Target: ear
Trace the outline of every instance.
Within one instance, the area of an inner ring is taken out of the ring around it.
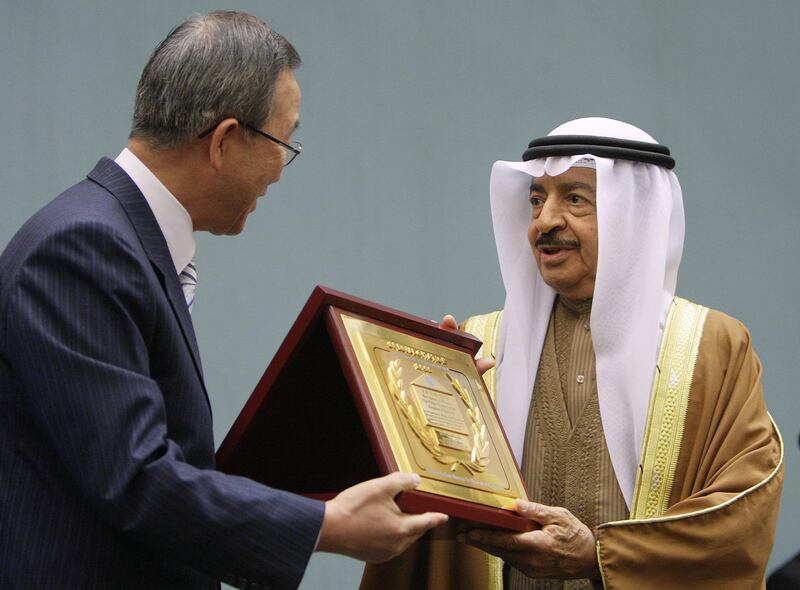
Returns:
[[[211,134],[209,138],[208,155],[210,164],[216,172],[222,169],[225,156],[229,153],[232,143],[237,136],[239,122],[234,118],[227,118],[220,122]]]

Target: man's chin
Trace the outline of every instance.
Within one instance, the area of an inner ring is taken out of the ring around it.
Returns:
[[[575,300],[583,300],[593,297],[594,283],[578,282],[567,280],[563,277],[557,277],[542,275],[543,281],[559,295],[568,299]]]
[[[215,227],[207,231],[212,234],[218,236],[226,235],[227,236],[233,236],[241,234],[245,227],[246,217],[245,218],[237,219],[234,223],[227,227]]]
[[[245,227],[245,220],[240,221],[235,224],[225,232],[225,235],[231,236],[235,236],[241,234]]]

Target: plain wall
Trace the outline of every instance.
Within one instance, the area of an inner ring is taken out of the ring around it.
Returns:
[[[797,313],[800,202],[796,178],[800,112],[797,60],[800,53],[800,3],[792,1],[670,1],[647,0],[542,2],[534,0],[433,2],[422,0],[219,2],[177,0],[109,1],[1,1],[0,19],[0,149],[2,201],[0,248],[33,212],[89,171],[101,155],[115,156],[125,144],[137,79],[152,50],[171,28],[192,13],[220,8],[244,10],[263,18],[295,44],[305,61],[297,76],[303,91],[302,124],[295,137],[304,143],[303,154],[270,189],[239,238],[198,237],[199,283],[194,315],[220,443],[314,285],[320,283],[429,318],[452,312],[459,318],[501,307],[504,299],[489,218],[487,178],[494,159],[518,159],[528,141],[567,120],[583,116],[609,116],[637,124],[673,150],[684,193],[687,233],[678,294],[734,315],[748,325],[763,362],[766,400],[786,439],[786,481],[771,570],[800,549],[800,475],[797,470],[800,405],[796,391],[800,326]],[[357,586],[362,564],[334,556],[316,555],[301,588],[351,588]]]

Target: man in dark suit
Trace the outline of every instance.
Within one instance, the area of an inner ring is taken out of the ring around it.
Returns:
[[[232,235],[241,232],[257,200],[301,149],[290,141],[299,117],[300,92],[292,71],[301,63],[292,45],[256,18],[244,14],[223,12],[194,17],[176,28],[158,47],[145,68],[139,84],[130,142],[115,161],[103,158],[84,180],[54,199],[21,228],[0,258],[0,588],[215,588],[221,580],[246,588],[296,588],[313,550],[337,552],[368,561],[383,561],[397,554],[428,529],[447,520],[440,514],[404,515],[393,501],[395,494],[416,485],[416,476],[397,474],[356,485],[325,504],[215,471],[211,416],[190,314],[195,283],[193,230]]]

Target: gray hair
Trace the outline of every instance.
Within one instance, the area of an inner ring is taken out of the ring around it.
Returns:
[[[277,77],[285,68],[296,69],[301,63],[299,55],[289,42],[259,19],[249,14],[230,11],[217,11],[204,15],[195,15],[172,30],[155,50],[144,68],[138,85],[130,138],[142,138],[157,149],[169,149],[188,141],[228,117],[237,118],[250,125],[260,126],[271,116],[272,102]]]

